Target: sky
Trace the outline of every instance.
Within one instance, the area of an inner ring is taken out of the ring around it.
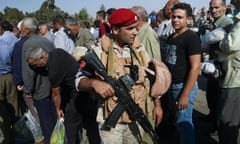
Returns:
[[[78,13],[82,8],[85,8],[89,14],[93,17],[95,17],[96,13],[100,8],[102,4],[104,5],[106,9],[111,8],[120,8],[126,7],[124,8],[129,8],[133,6],[138,5],[145,7],[148,12],[156,11],[156,12],[163,7],[168,0],[117,0],[55,0],[55,5],[60,8],[64,11],[69,13],[70,14]],[[41,5],[45,0],[0,0],[0,11],[3,12],[3,9],[7,6],[11,8],[16,8],[24,12],[33,12],[39,9]],[[208,8],[209,0],[182,0],[180,1],[190,3],[192,7],[196,7],[198,9],[202,8],[204,6]],[[227,4],[229,4],[230,0],[227,0]]]

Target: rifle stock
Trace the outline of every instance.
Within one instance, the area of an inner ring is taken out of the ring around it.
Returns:
[[[115,92],[115,94],[118,98],[118,104],[107,119],[106,119],[102,129],[106,130],[110,130],[110,128],[115,127],[118,120],[124,111],[126,111],[132,121],[137,121],[141,126],[152,138],[155,144],[158,144],[159,142],[158,136],[152,127],[152,126],[145,115],[141,108],[136,104],[129,93],[131,89],[135,82],[131,78],[129,75],[125,75],[121,77],[117,80],[107,75],[106,69],[94,51],[95,50],[89,50],[82,58],[82,60],[86,62],[88,66],[89,66],[93,69],[104,78],[104,80],[110,84],[114,88]]]

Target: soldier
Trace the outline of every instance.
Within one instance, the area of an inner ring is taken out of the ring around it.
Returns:
[[[137,15],[129,9],[121,8],[115,11],[110,15],[109,22],[111,24],[112,36],[112,40],[108,40],[104,38],[101,39],[99,46],[93,48],[94,50],[105,66],[108,72],[108,75],[116,79],[126,74],[130,74],[130,68],[125,66],[134,65],[138,67],[138,72],[136,73],[139,77],[134,84],[130,93],[133,99],[142,109],[146,115],[149,111],[153,112],[153,117],[157,126],[162,118],[162,110],[160,102],[158,96],[162,95],[162,92],[156,94],[154,88],[150,89],[149,85],[146,84],[148,80],[145,72],[142,67],[147,67],[150,60],[143,46],[143,45],[136,43],[133,45],[137,32],[136,28],[138,21]],[[75,80],[76,86],[78,90],[85,91],[94,91],[94,93],[100,96],[104,99],[102,102],[98,101],[100,105],[98,109],[97,121],[100,128],[104,122],[104,121],[110,114],[117,104],[117,98],[115,95],[115,91],[111,85],[106,82],[94,73],[89,71],[88,64],[83,68],[81,68]],[[127,144],[129,143],[134,144],[142,141],[136,137],[136,135],[141,137],[143,133],[143,130],[138,123],[136,123],[130,119],[128,114],[124,112],[119,119],[115,127],[110,129],[110,131],[102,130],[100,129],[100,133],[101,139],[104,144],[113,144],[111,143]],[[170,75],[168,70],[164,67],[161,72],[164,72],[161,74],[157,74],[157,76],[162,76],[163,83],[155,87],[157,88],[164,88],[163,92],[167,89],[170,82]],[[147,100],[149,100],[149,93],[151,93],[152,99],[155,103],[154,108],[150,108],[146,106]],[[135,136],[129,126],[136,124],[139,131]],[[164,64],[156,60],[152,62],[162,65]],[[97,76],[94,78],[91,76]]]

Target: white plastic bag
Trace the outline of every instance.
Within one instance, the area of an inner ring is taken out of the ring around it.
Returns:
[[[51,136],[50,143],[51,144],[64,144],[65,132],[64,120],[65,119],[62,118],[58,119],[53,131]]]
[[[32,134],[34,138],[35,142],[39,142],[44,140],[44,138],[41,128],[39,121],[33,116],[30,110],[29,110],[25,113],[24,114],[25,118],[26,116],[26,122],[25,122],[27,127],[28,127]]]

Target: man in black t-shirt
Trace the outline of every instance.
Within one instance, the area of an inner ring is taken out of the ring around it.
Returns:
[[[177,119],[176,123],[180,136],[180,144],[195,144],[194,128],[192,118],[193,104],[198,91],[197,80],[199,74],[200,68],[200,55],[201,49],[200,40],[197,34],[192,31],[188,29],[187,25],[189,20],[192,13],[191,5],[184,3],[178,3],[173,6],[172,11],[172,16],[171,18],[172,24],[176,32],[168,38],[167,45],[163,50],[163,60],[168,67],[172,75],[172,80],[171,91],[172,95],[176,101],[177,111]]]
[[[27,60],[30,65],[41,68],[45,69],[48,73],[48,77],[51,84],[52,96],[55,106],[57,112],[58,118],[64,117],[64,123],[66,128],[66,132],[68,143],[73,144],[81,143],[78,135],[81,130],[82,126],[82,116],[79,112],[76,107],[76,101],[78,97],[79,93],[75,89],[74,78],[75,80],[75,75],[78,71],[79,67],[79,64],[72,56],[62,49],[55,49],[48,53],[41,48],[33,48],[29,54]],[[95,136],[95,140],[98,138]],[[97,124],[96,129],[97,131]],[[79,96],[80,97],[83,95]]]

